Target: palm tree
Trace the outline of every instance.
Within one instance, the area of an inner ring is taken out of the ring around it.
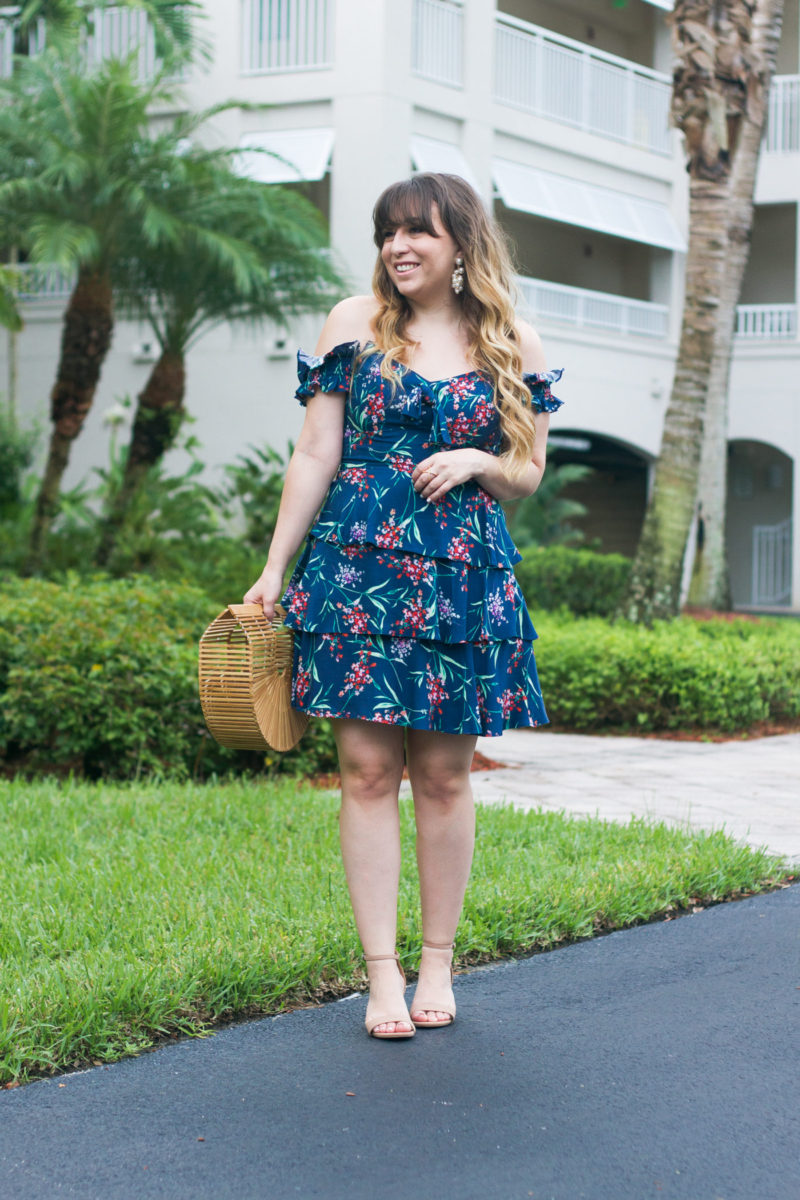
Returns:
[[[684,132],[690,180],[689,241],[686,269],[686,293],[677,364],[650,501],[620,615],[636,621],[672,617],[679,611],[682,568],[687,538],[694,515],[703,442],[707,442],[706,461],[724,472],[727,416],[726,397],[736,307],[750,239],[755,173],[780,34],[783,0],[676,0],[672,17],[677,56],[673,87],[672,120]],[[710,501],[703,501],[705,535],[701,553],[710,557],[710,534],[722,536],[722,516],[709,523]]]
[[[226,322],[239,322],[257,326],[268,321],[285,328],[292,315],[325,309],[342,294],[344,284],[326,249],[327,234],[317,209],[303,197],[290,189],[259,184],[235,175],[220,152],[193,151],[183,156],[184,178],[171,189],[170,203],[177,213],[192,211],[192,223],[177,240],[153,253],[132,253],[118,263],[113,276],[127,314],[149,322],[161,352],[138,400],[123,479],[112,500],[98,552],[98,564],[107,564],[126,514],[144,478],[174,442],[185,414],[186,354],[193,344],[213,327]]]
[[[34,260],[57,264],[77,280],[65,310],[59,363],[51,396],[51,441],[32,528],[28,569],[35,570],[41,562],[46,535],[57,508],[59,490],[73,441],[80,433],[92,403],[102,365],[110,346],[113,328],[112,265],[134,242],[148,252],[179,241],[192,212],[177,212],[170,201],[169,184],[181,172],[178,148],[204,120],[226,106],[175,118],[166,132],[151,134],[148,112],[173,100],[174,89],[160,77],[145,86],[134,81],[131,62],[106,61],[98,71],[87,74],[76,59],[52,50],[21,65],[13,78],[0,84],[0,123],[0,210],[13,211],[18,228],[24,228],[24,246]],[[196,237],[223,246],[226,238],[198,228]]]

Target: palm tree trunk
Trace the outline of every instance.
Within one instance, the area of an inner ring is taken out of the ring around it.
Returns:
[[[673,15],[677,60],[673,83],[672,116],[685,135],[690,177],[690,231],[686,270],[686,295],[676,371],[653,488],[628,587],[618,614],[636,622],[678,615],[684,552],[695,509],[704,429],[718,443],[726,444],[726,404],[733,325],[752,218],[742,209],[730,212],[732,165],[742,182],[740,197],[748,185],[751,205],[760,138],[748,129],[751,123],[761,129],[784,0],[676,0]],[[709,556],[709,535],[717,536],[722,519],[708,523],[704,505],[704,534],[701,553]],[[724,469],[725,452],[705,452],[716,473],[717,489],[724,498],[724,480],[719,488],[720,458]],[[711,515],[721,503],[708,492]],[[738,279],[731,257],[742,267]]]
[[[728,249],[726,274],[721,295],[716,339],[708,391],[697,500],[703,535],[698,541],[688,599],[690,604],[720,610],[728,610],[732,603],[726,551],[725,525],[727,476],[727,441],[729,384],[737,306],[750,250],[754,207],[753,201],[759,152],[767,117],[769,90],[774,73],[782,20],[783,0],[761,0],[754,13],[751,43],[757,85],[751,88],[737,150],[730,177],[727,228]]]
[[[72,443],[81,431],[91,407],[103,363],[110,347],[113,333],[113,305],[111,283],[107,273],[82,268],[65,313],[59,364],[51,398],[51,420],[53,424],[48,458],[37,499],[26,567],[28,574],[42,568],[46,537],[57,511],[61,481],[67,466]]]
[[[724,235],[727,192],[724,182],[693,178],[690,187],[690,233],[686,269],[686,291],[677,365],[650,500],[620,615],[630,620],[647,622],[672,617],[678,611],[684,549],[693,514],[703,427],[705,400],[713,353],[717,307],[725,269],[726,240]]]
[[[99,566],[107,565],[131,502],[147,472],[161,460],[166,451],[172,447],[185,415],[184,402],[186,377],[184,355],[164,349],[153,368],[145,386],[139,397],[121,486],[113,499],[103,530],[96,557]]]

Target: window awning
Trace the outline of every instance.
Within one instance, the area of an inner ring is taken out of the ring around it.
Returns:
[[[414,165],[420,172],[429,172],[453,174],[465,179],[471,186],[479,191],[477,181],[463,153],[457,145],[420,135],[413,135],[410,140],[411,159]]]
[[[623,238],[671,250],[686,251],[686,243],[666,204],[646,200],[617,190],[599,186],[506,160],[496,159],[493,163],[493,177],[503,203],[509,208]]]
[[[325,174],[330,162],[334,141],[334,130],[330,128],[303,129],[259,132],[245,135],[241,138],[234,164],[237,173],[261,183],[279,183],[320,180]]]

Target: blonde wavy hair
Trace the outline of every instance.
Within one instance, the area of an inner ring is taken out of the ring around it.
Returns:
[[[394,362],[408,364],[408,350],[415,344],[407,332],[413,310],[391,281],[380,254],[386,234],[404,225],[413,225],[436,237],[432,212],[436,205],[441,223],[460,248],[464,266],[464,287],[458,299],[468,340],[470,359],[476,370],[492,382],[504,441],[500,460],[506,477],[518,480],[530,462],[536,434],[530,394],[523,381],[521,354],[513,304],[514,289],[511,253],[503,232],[488,216],[477,193],[460,177],[446,174],[422,173],[388,187],[380,196],[373,211],[374,237],[379,253],[373,276],[373,291],[380,305],[374,323],[376,348],[382,352],[381,374],[394,385],[400,380]]]

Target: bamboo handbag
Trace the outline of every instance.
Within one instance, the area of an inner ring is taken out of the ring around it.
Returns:
[[[267,620],[260,605],[254,604],[232,604],[214,620],[201,637],[199,649],[199,687],[201,706],[208,729],[217,741],[228,748],[287,751],[300,741],[310,718],[291,707],[293,631],[284,624],[285,608],[276,604],[274,619]]]

